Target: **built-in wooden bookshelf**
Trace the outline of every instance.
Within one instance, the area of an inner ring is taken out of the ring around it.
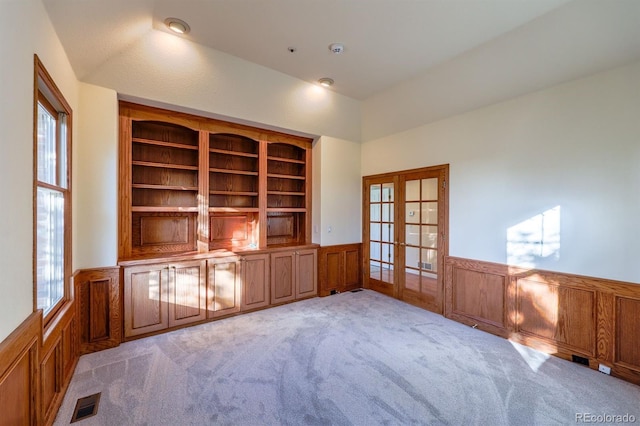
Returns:
[[[309,151],[299,146],[280,143],[272,143],[267,145],[267,244],[292,244],[301,243],[305,233],[300,230],[304,227],[309,211],[309,190],[308,180],[310,180],[310,164]]]
[[[179,253],[202,252],[217,249],[263,249],[272,246],[310,244],[311,204],[311,140],[307,138],[129,103],[120,102],[120,180],[120,232],[119,259],[124,260]]]

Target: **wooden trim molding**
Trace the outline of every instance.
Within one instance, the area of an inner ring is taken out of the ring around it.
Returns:
[[[41,424],[39,407],[40,403],[39,382],[39,364],[40,348],[42,340],[42,326],[43,322],[42,311],[38,310],[32,314],[2,342],[0,342],[0,413],[2,413],[2,421],[8,424],[20,424],[27,425]]]
[[[495,263],[452,257],[447,257],[445,271],[445,313],[446,317],[554,355],[569,360],[575,355],[588,359],[590,368],[597,369],[600,363],[609,366],[613,375],[636,384],[640,384],[640,347],[637,343],[637,337],[640,333],[640,285],[636,284],[569,274],[538,270],[528,270]]]
[[[335,292],[343,292],[362,287],[362,243],[353,243],[351,244],[346,244],[320,247],[318,251],[318,270],[319,296],[327,296]]]

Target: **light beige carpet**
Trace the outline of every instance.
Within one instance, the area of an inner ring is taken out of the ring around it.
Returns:
[[[75,424],[82,425],[393,425],[421,424],[480,425],[535,425],[576,424],[577,416],[630,415],[640,422],[640,387],[572,363],[537,352],[377,293],[366,291],[316,298],[122,344],[120,347],[81,357],[55,424],[69,424],[76,399],[97,392],[102,392],[98,414]]]

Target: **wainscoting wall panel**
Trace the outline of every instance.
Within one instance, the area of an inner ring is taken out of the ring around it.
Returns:
[[[52,324],[48,325],[45,329],[43,336],[40,368],[41,406],[42,419],[44,424],[52,424],[59,408],[62,403],[66,390],[71,380],[78,358],[77,347],[78,343],[77,336],[77,328],[75,303],[73,300],[66,303]]]
[[[77,313],[79,328],[79,351],[80,355],[118,346],[122,339],[121,310],[120,267],[110,267],[77,271],[73,278],[77,308]]]
[[[640,299],[634,299],[626,297],[616,297],[616,330],[615,334],[616,338],[615,363],[618,365],[627,369],[640,369]]]
[[[318,268],[319,296],[327,296],[334,292],[343,292],[362,287],[361,276],[361,261],[362,257],[361,250],[361,243],[347,244],[320,247],[318,254]]]
[[[40,311],[33,313],[0,344],[0,412],[3,420],[6,424],[25,425],[33,425],[40,424],[39,397],[39,352],[42,340],[42,315]]]
[[[0,423],[10,425],[51,425],[54,420],[72,376],[78,359],[77,346],[77,329],[75,305],[74,300],[69,300],[51,322],[43,329],[42,311],[38,310],[32,314],[0,344]]]
[[[451,319],[474,326],[483,323],[483,328],[497,335],[507,337],[509,329],[507,311],[505,304],[509,298],[510,285],[506,269],[502,265],[492,264],[484,264],[482,268],[475,268],[460,266],[446,268],[445,275],[445,293],[450,295],[445,301],[445,310]]]
[[[517,280],[517,318],[515,331],[521,335],[523,341],[530,337],[552,345],[556,345],[570,353],[591,357],[595,357],[596,311],[596,295],[595,291],[560,285],[553,281],[549,282],[542,277],[536,276]]]
[[[447,257],[445,264],[445,316],[460,322],[569,360],[575,355],[588,359],[590,368],[597,369],[600,363],[610,366],[613,375],[640,385],[640,346],[637,341],[640,334],[640,285],[609,280],[538,270],[528,270],[494,263],[451,257]]]

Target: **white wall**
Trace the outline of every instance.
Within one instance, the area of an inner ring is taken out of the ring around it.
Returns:
[[[314,216],[313,231],[313,242],[318,243],[324,246],[361,242],[361,187],[360,164],[360,143],[324,136],[315,144],[313,153],[314,165],[313,212]],[[319,178],[320,183],[316,184]]]
[[[362,143],[362,175],[450,163],[450,255],[503,263],[510,261],[544,269],[640,283],[640,262],[636,259],[640,249],[640,119],[640,62],[615,69],[389,136]],[[507,234],[514,236],[519,230],[521,235],[507,247]],[[545,213],[546,229],[541,233],[541,214]],[[526,239],[545,239],[544,247]],[[559,224],[554,222],[553,214],[559,206]]]
[[[360,140],[360,102],[281,73],[157,30],[150,30],[143,37],[85,77],[83,81],[116,90],[121,95],[187,108],[195,112],[203,112],[239,121],[315,135],[325,135],[352,140]]]
[[[7,36],[0,38],[0,57],[2,61],[0,68],[0,91],[2,98],[0,105],[0,131],[1,136],[0,177],[4,206],[0,211],[0,268],[4,272],[0,284],[0,342],[33,312],[33,274],[32,270],[33,184],[33,106],[34,52],[38,55],[75,112],[77,108],[77,81],[40,0],[1,0],[0,5],[0,26]]]
[[[118,237],[118,116],[117,93],[112,90],[81,83],[80,87],[79,108],[76,118],[78,129],[76,148],[74,158],[74,204],[73,208],[74,218],[74,269],[92,268],[104,266],[113,266],[117,263]]]
[[[478,108],[493,104],[629,63],[639,56],[640,48],[640,2],[633,0],[602,1],[598,0],[569,1],[555,10],[449,60],[373,96],[363,101],[362,140],[373,140]]]

